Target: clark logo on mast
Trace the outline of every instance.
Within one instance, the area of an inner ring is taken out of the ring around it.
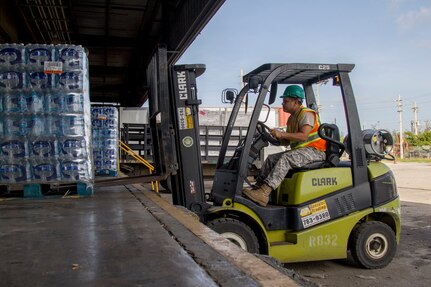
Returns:
[[[181,71],[183,72],[177,72],[178,85],[179,93],[179,99],[182,100],[186,100],[187,98],[187,84],[185,71]]]

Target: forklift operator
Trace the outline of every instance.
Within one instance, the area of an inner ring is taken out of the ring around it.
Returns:
[[[299,168],[312,162],[325,160],[326,141],[320,138],[317,132],[319,127],[319,121],[318,116],[314,110],[307,108],[302,105],[304,98],[304,91],[299,85],[290,85],[285,90],[281,97],[283,100],[283,111],[290,114],[285,132],[273,129],[270,132],[272,136],[280,141],[281,145],[290,146],[291,150],[270,155],[266,159],[260,171],[256,184],[252,189],[243,189],[243,194],[250,199],[262,206],[267,206],[271,192],[279,186],[286,176],[289,170],[293,168]]]

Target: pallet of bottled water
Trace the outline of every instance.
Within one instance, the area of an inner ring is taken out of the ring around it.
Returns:
[[[0,44],[0,184],[33,184],[84,182],[90,186],[94,179],[91,149],[91,121],[89,91],[88,65],[86,52],[81,46],[69,45],[40,45]]]
[[[118,176],[118,143],[119,139],[118,126],[118,110],[116,107],[108,106],[102,106],[96,107],[97,106],[91,108],[92,124],[92,135],[93,139],[92,143],[93,149],[93,158],[95,173],[97,175]]]

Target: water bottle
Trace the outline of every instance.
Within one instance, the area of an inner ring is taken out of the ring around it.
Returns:
[[[114,119],[114,120],[118,119],[118,112],[117,108],[113,107],[105,107],[104,109],[103,107],[103,112],[106,117],[106,118],[110,119]]]
[[[94,126],[92,126],[92,136],[93,148],[100,135],[100,129],[94,128]]]
[[[84,157],[87,156],[87,147],[86,140],[83,138],[62,138],[59,143],[60,145],[60,154],[65,157],[72,158]]]
[[[113,160],[117,160],[118,156],[118,152],[116,148],[117,147],[108,147],[110,148],[106,148],[103,153],[103,158],[106,159]]]
[[[62,179],[67,180],[79,180],[80,176],[80,167],[79,162],[75,161],[67,160],[61,162],[61,173]]]
[[[21,111],[34,114],[43,113],[44,111],[43,95],[41,93],[37,93],[33,91],[28,94],[23,94]]]
[[[21,183],[26,182],[30,175],[28,163],[27,162],[17,163],[6,161],[1,163],[0,164],[0,179],[2,183]]]
[[[33,71],[43,71],[44,69],[44,63],[47,61],[55,61],[56,59],[55,51],[54,46],[50,45],[28,45],[24,48],[26,48],[27,54],[27,68]]]
[[[65,72],[58,76],[58,81],[56,86],[63,91],[78,91],[83,90],[83,77],[82,72],[78,71],[74,71],[76,72]]]
[[[62,117],[62,129],[63,135],[68,136],[84,136],[85,134],[85,123],[83,115],[67,115]]]
[[[112,139],[118,139],[118,131],[115,129],[101,129],[100,132],[100,137],[107,139],[107,138]]]
[[[93,159],[96,160],[96,159],[99,160],[103,159],[103,153],[102,149],[98,148],[94,148],[93,146]]]
[[[93,118],[92,119],[92,126],[93,130],[100,130],[101,126],[102,126],[102,122],[100,120]]]
[[[52,114],[59,113],[61,113],[63,111],[64,107],[64,98],[60,95],[62,94],[54,93],[49,93],[45,95],[45,111]]]
[[[7,135],[11,136],[18,137],[22,136],[21,129],[21,116],[15,115],[8,115],[10,116],[5,116],[3,120],[4,122],[4,134]]]
[[[25,116],[21,118],[20,127],[20,131],[22,136],[31,136],[35,137],[42,136],[46,135],[45,124],[45,117],[42,115],[32,115],[30,116]]]
[[[19,124],[20,126],[20,135],[23,136],[30,136],[35,126],[34,118],[33,117],[21,116]]]
[[[111,158],[112,151],[116,151],[117,149],[117,140],[113,139],[102,139],[100,140],[101,144],[101,147],[104,157],[108,155],[110,156],[107,158]]]
[[[103,125],[102,128],[105,129],[117,129],[118,125],[118,124],[117,120],[112,118],[107,118],[109,119],[104,120],[102,124]]]
[[[115,160],[108,159],[104,159],[102,167],[102,170],[117,171],[117,161]]]
[[[52,80],[52,75],[43,73],[44,72],[32,72],[27,74],[28,84],[31,89],[39,91],[40,90],[44,90],[52,88],[53,85]]]
[[[31,156],[42,158],[55,158],[58,154],[57,146],[58,146],[57,140],[54,138],[49,139],[49,138],[43,139],[45,138],[37,138],[39,139],[29,141],[29,147]]]
[[[100,107],[92,107],[91,110],[91,115],[92,119],[96,120],[105,119],[103,118],[99,118],[103,116],[101,110],[103,109]]]
[[[32,159],[31,161],[30,159],[31,164],[30,166],[34,180],[41,183],[46,183],[58,180],[59,179],[60,171],[60,166],[58,161],[54,159],[50,160],[48,160]]]
[[[25,73],[18,72],[14,71],[6,71],[4,72],[0,72],[0,92],[2,91],[19,90],[25,88],[26,84],[26,80]]]
[[[61,174],[62,180],[74,180],[72,181],[81,180],[89,180],[89,168],[87,162],[84,160],[62,160],[61,163]]]
[[[85,62],[86,57],[84,49],[82,46],[66,45],[58,45],[57,44],[56,49],[58,49],[59,61],[63,62],[63,69],[66,71],[81,70],[86,67],[86,60]]]
[[[7,93],[2,96],[3,101],[3,109],[4,113],[21,113],[23,109],[24,103],[23,104],[24,99],[20,93]]]
[[[5,136],[4,129],[4,118],[2,114],[0,114],[0,138],[3,138]]]
[[[94,166],[95,172],[96,174],[100,174],[102,170],[103,160],[104,159],[94,159]]]
[[[0,44],[0,69],[19,71],[23,70],[25,61],[25,49],[23,44]]]
[[[0,143],[0,153],[2,158],[8,158],[11,160],[18,161],[22,161],[27,155],[28,157],[28,144],[26,140],[21,138],[21,139],[14,138],[8,137],[9,138],[2,139]]]
[[[64,96],[64,112],[69,113],[83,113],[84,109],[84,101],[83,94],[81,93],[69,93]]]
[[[57,114],[52,114],[45,117],[45,119],[46,134],[48,134],[54,136],[61,136],[63,135],[62,124],[62,118]]]

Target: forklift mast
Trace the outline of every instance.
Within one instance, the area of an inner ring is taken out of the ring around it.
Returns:
[[[178,164],[177,174],[171,176],[171,188],[174,204],[183,206],[195,212],[199,213],[202,211],[205,198],[202,166],[201,161],[200,136],[199,123],[199,112],[198,107],[202,102],[197,97],[196,78],[205,72],[205,65],[196,64],[198,65],[177,65],[170,68],[170,106],[172,118],[172,124]]]
[[[206,209],[202,167],[201,162],[200,137],[198,113],[198,106],[202,103],[197,97],[196,78],[205,72],[205,65],[198,64],[194,65],[168,65],[166,46],[160,44],[147,68],[147,77],[149,108],[149,117],[153,141],[153,153],[157,176],[162,179],[162,185],[172,192],[173,204],[183,206],[199,214]]]

